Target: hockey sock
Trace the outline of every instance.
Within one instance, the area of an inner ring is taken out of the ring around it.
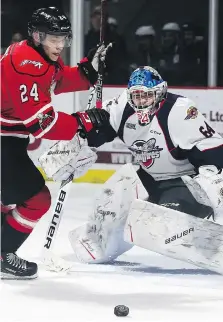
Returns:
[[[4,253],[9,253],[16,252],[17,250],[24,242],[28,237],[29,235],[29,233],[25,233],[18,231],[12,227],[10,225],[7,221],[5,221],[2,226],[1,231],[1,252]]]
[[[46,185],[40,192],[31,198],[20,205],[17,206],[7,214],[5,221],[2,226],[1,237],[2,252],[15,252],[23,243],[32,231],[35,226],[40,218],[47,212],[50,207],[51,203],[51,198],[50,193]]]

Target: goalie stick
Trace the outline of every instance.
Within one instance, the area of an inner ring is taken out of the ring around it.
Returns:
[[[73,178],[72,174],[68,179],[61,182],[60,188],[53,209],[52,215],[47,231],[43,247],[43,262],[47,270],[58,272],[69,271],[72,267],[74,263],[66,260],[54,254],[52,250],[54,244],[63,213],[66,201],[67,201]],[[99,61],[98,80],[96,85],[90,93],[89,100],[87,105],[87,109],[90,109],[91,107],[94,94],[96,93],[96,108],[102,108],[102,100],[103,78],[103,74],[104,64],[100,59]],[[105,21],[106,12],[105,14],[106,0],[101,0],[101,14],[100,37],[100,43],[104,43]]]

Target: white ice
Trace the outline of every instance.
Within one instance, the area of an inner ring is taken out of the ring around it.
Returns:
[[[143,321],[150,322],[200,321],[205,322],[219,322],[223,320],[223,276],[218,275],[175,260],[170,259],[135,247],[116,261],[113,265],[89,265],[79,264],[68,276],[45,271],[41,265],[38,279],[31,281],[1,281],[0,321],[7,322],[102,322],[118,321],[122,319],[133,322]],[[72,260],[72,250],[67,237],[69,231],[75,227],[85,222],[90,211],[96,194],[102,186],[94,184],[73,184],[72,188],[62,221],[55,247],[56,254],[61,255],[68,259]],[[19,255],[29,260],[39,260],[41,249],[49,219],[48,214],[39,223],[33,233],[19,251]],[[116,317],[113,312],[114,307],[119,304],[127,305],[130,309],[129,316],[124,318]],[[58,189],[58,185],[54,183],[48,183],[49,187],[55,199]]]

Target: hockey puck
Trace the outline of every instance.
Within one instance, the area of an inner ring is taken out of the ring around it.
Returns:
[[[114,310],[114,314],[117,316],[122,317],[127,316],[129,313],[129,308],[127,306],[123,305],[117,305],[119,306],[115,306]]]

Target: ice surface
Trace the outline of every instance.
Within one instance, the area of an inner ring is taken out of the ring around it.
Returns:
[[[118,321],[122,319],[133,322],[143,321],[150,322],[188,321],[195,322],[219,322],[223,320],[223,276],[218,275],[175,260],[170,259],[136,247],[123,255],[112,265],[90,265],[78,264],[69,275],[46,272],[41,265],[38,279],[31,281],[1,281],[0,321],[5,322],[84,322],[102,322]],[[55,248],[56,253],[72,261],[72,250],[67,237],[69,231],[75,227],[85,222],[90,211],[96,194],[102,186],[94,184],[73,184],[68,203],[66,205]],[[49,219],[47,215],[39,223],[33,233],[19,251],[19,255],[27,259],[39,261],[41,249]],[[116,317],[113,312],[114,306],[119,304],[124,304],[130,307],[130,315],[124,318]],[[54,199],[56,197],[59,186],[54,183],[48,183]]]

